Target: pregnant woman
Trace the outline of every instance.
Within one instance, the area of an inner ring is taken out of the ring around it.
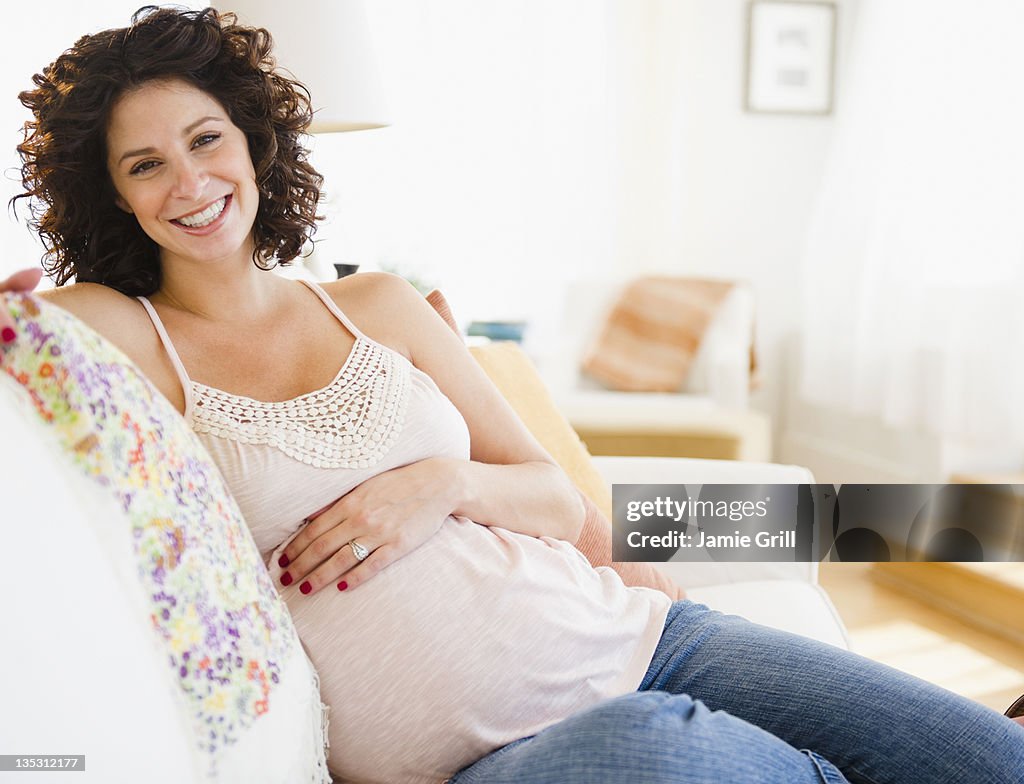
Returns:
[[[573,487],[520,423],[453,334],[409,285],[392,276],[363,274],[322,286],[287,280],[268,270],[297,256],[315,224],[321,178],[307,162],[301,142],[312,113],[305,89],[275,70],[268,32],[238,25],[230,14],[146,8],[127,27],[85,36],[41,73],[20,99],[34,113],[20,150],[24,188],[58,288],[47,296],[120,346],[183,415],[218,463],[287,602],[332,708],[330,768],[340,780],[362,782],[786,782],[1007,782],[1024,772],[1024,728],[986,708],[847,652],[769,629],[646,589],[625,587],[613,571],[593,568],[573,547],[584,517]],[[31,288],[35,276],[24,272],[3,287]]]

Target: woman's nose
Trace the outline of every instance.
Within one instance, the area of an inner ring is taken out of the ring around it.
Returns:
[[[176,175],[174,185],[174,196],[185,199],[196,199],[202,196],[209,177],[201,166],[190,160],[184,160],[176,168]]]

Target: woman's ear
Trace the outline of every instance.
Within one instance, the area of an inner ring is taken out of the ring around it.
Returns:
[[[123,211],[129,214],[134,214],[133,211],[126,201],[122,197],[118,196],[115,199],[115,205]]]

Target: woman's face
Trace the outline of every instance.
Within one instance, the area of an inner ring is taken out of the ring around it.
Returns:
[[[144,232],[160,246],[163,265],[181,261],[204,263],[241,258],[248,262],[253,248],[252,231],[259,203],[259,192],[245,134],[231,122],[221,104],[208,94],[181,80],[151,82],[121,96],[112,110],[107,131],[108,169],[118,195],[117,206],[135,216]]]

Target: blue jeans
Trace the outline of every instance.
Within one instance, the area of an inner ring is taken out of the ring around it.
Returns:
[[[451,784],[722,784],[842,784],[937,783],[1004,784],[1024,778],[1024,729],[990,709],[888,667],[828,645],[747,622],[688,601],[674,603],[647,674],[637,692],[615,698],[576,714],[532,737],[513,742],[457,773]]]

